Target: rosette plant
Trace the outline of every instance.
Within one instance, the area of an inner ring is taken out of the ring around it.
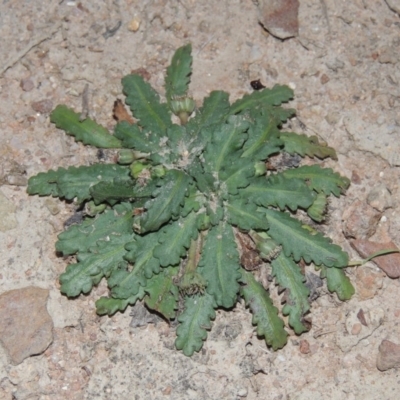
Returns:
[[[324,221],[328,196],[341,196],[349,184],[349,180],[330,169],[314,164],[273,170],[269,166],[273,157],[282,154],[321,159],[337,157],[334,149],[320,143],[317,138],[282,130],[282,125],[294,114],[294,110],[280,106],[294,97],[290,87],[278,85],[254,91],[231,103],[227,91],[212,91],[199,107],[188,94],[192,66],[191,45],[177,49],[166,72],[165,85],[165,100],[139,75],[131,74],[122,79],[123,90],[134,119],[121,120],[116,124],[113,134],[89,118],[80,121],[80,115],[64,105],[57,106],[51,115],[51,122],[82,143],[104,149],[119,149],[118,163],[112,164],[101,163],[48,171],[29,178],[29,194],[49,195],[75,201],[86,212],[83,221],[71,226],[59,235],[56,250],[63,255],[75,255],[76,259],[60,277],[61,291],[70,298],[87,293],[104,278],[109,288],[109,296],[96,300],[97,313],[110,315],[140,301],[166,319],[178,321],[176,347],[189,356],[201,349],[218,307],[230,311],[242,298],[252,313],[257,333],[275,350],[286,345],[288,335],[285,324],[298,335],[310,328],[304,317],[310,310],[309,290],[300,263],[313,264],[327,282],[328,289],[343,300],[350,298],[354,290],[344,271],[349,262],[347,253],[309,225],[306,221],[318,223]],[[265,270],[284,294],[284,305],[281,311],[273,305],[268,288],[257,278]]]

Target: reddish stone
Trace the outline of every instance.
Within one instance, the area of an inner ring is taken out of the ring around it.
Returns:
[[[53,322],[47,311],[46,306],[48,295],[48,290],[35,287],[28,287],[20,289],[12,290],[0,295],[0,319],[2,322],[0,325],[0,340],[9,357],[12,364],[16,365],[20,363],[27,357],[44,352],[53,340]]]
[[[400,346],[388,340],[383,340],[379,347],[379,351],[377,359],[377,368],[381,371],[385,371],[392,368],[396,368],[400,367]]]
[[[399,249],[397,247],[392,241],[383,243],[379,243],[366,240],[359,239],[351,241],[351,245],[362,257],[366,258],[377,252],[390,249],[397,250]],[[400,278],[400,253],[391,253],[377,257],[375,257],[372,261],[391,278]]]

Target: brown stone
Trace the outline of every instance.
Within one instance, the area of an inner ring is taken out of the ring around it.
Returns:
[[[260,13],[259,16],[259,21],[271,35],[275,36],[281,39],[293,37],[298,35],[299,26],[298,21],[299,0],[259,0],[258,5]]]
[[[356,293],[360,300],[364,300],[374,298],[379,289],[381,289],[383,284],[383,279],[385,276],[384,272],[378,271],[374,268],[366,266],[362,266],[357,268],[355,272],[355,277]]]
[[[37,101],[32,103],[31,105],[34,111],[39,112],[37,113],[44,114],[49,113],[51,112],[53,108],[53,104],[52,100],[48,99],[44,99],[44,100]]]
[[[374,234],[377,228],[377,225],[382,214],[364,202],[357,199],[345,210],[342,216],[343,224],[343,232],[347,238],[368,238]]]
[[[0,341],[8,355],[12,364],[16,365],[21,363],[24,359],[32,355],[43,353],[53,340],[53,323],[51,318],[47,311],[46,306],[48,295],[48,290],[35,287],[27,287],[25,288],[8,291],[0,295],[0,319],[2,322],[0,325]]]
[[[300,340],[299,347],[300,353],[305,354],[311,353],[310,352],[310,345],[308,341],[304,339],[305,340]]]
[[[381,371],[385,371],[392,368],[400,368],[400,346],[388,340],[383,340],[379,347],[379,351],[377,359],[377,368]]]
[[[395,250],[399,250],[398,248],[392,241],[383,243],[379,243],[366,240],[359,239],[351,241],[351,245],[362,257],[366,258],[377,252],[391,249]],[[373,258],[372,261],[391,278],[400,278],[400,253],[391,253]]]

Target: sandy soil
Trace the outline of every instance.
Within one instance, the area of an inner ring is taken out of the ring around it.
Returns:
[[[54,322],[53,342],[44,353],[25,359],[20,365],[12,365],[0,347],[0,399],[137,399],[398,399],[399,369],[380,372],[376,367],[378,348],[383,338],[400,343],[399,280],[387,278],[372,262],[349,272],[357,293],[351,301],[342,303],[324,289],[312,307],[313,330],[299,337],[292,335],[284,350],[272,352],[256,337],[249,312],[242,305],[229,313],[219,311],[208,340],[201,352],[189,358],[174,350],[174,328],[162,322],[132,329],[129,313],[100,318],[94,312],[94,300],[107,292],[103,284],[89,295],[71,301],[60,295],[58,277],[68,262],[55,255],[54,244],[65,220],[73,214],[75,206],[52,199],[26,196],[26,177],[56,167],[91,163],[97,160],[97,152],[77,144],[49,123],[48,112],[57,104],[63,103],[81,109],[81,93],[88,83],[91,117],[112,128],[112,105],[121,94],[120,79],[132,70],[142,67],[148,71],[152,85],[162,92],[164,71],[175,48],[190,41],[193,45],[194,67],[191,89],[194,99],[201,100],[210,90],[221,89],[231,92],[231,100],[251,90],[249,81],[260,78],[264,85],[289,84],[295,88],[296,99],[290,105],[298,110],[298,118],[291,121],[295,131],[319,136],[338,150],[339,160],[324,163],[353,180],[347,196],[331,202],[331,219],[324,229],[326,234],[357,258],[342,232],[349,218],[341,220],[356,199],[365,208],[372,191],[387,190],[377,206],[383,208],[375,223],[367,222],[367,228],[356,218],[353,227],[361,237],[376,232],[373,239],[400,242],[399,183],[400,149],[400,63],[399,16],[382,0],[306,0],[301,2],[299,17],[300,32],[297,38],[282,41],[267,34],[259,24],[256,4],[250,0],[173,0],[40,1],[12,0],[0,3],[0,94],[1,98],[0,139],[1,178],[0,293],[29,286],[49,289],[48,310]],[[360,308],[371,322],[360,330],[354,317]]]

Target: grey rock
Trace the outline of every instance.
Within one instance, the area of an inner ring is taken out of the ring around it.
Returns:
[[[372,207],[380,212],[382,212],[387,209],[392,207],[393,204],[390,192],[384,184],[380,184],[373,187],[370,191],[367,197],[367,203]]]
[[[0,326],[0,341],[4,348],[12,364],[16,365],[21,363],[25,359],[30,356],[40,354],[45,351],[52,342],[53,338],[53,322],[46,308],[47,299],[49,294],[48,290],[36,287],[27,287],[25,288],[8,291],[0,295],[0,319],[2,323]]]

